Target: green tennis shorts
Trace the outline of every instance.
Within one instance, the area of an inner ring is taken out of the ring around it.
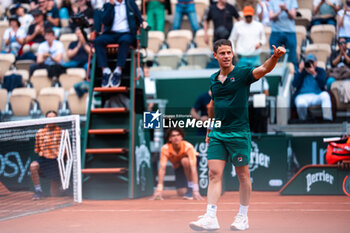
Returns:
[[[220,160],[224,160],[228,162],[232,162],[233,165],[238,167],[248,165],[250,160],[251,146],[251,136],[249,132],[240,133],[230,132],[224,132],[212,131],[209,135],[210,139],[208,149],[208,160],[214,160],[212,159]]]

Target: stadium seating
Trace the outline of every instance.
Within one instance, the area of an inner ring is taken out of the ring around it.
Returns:
[[[67,70],[66,68],[66,73],[70,75],[76,75],[82,78],[82,79],[86,78],[86,70],[82,68],[68,68]]]
[[[298,0],[298,8],[305,8],[311,10],[313,9],[313,0]]]
[[[65,73],[59,76],[59,81],[64,89],[65,90],[70,90],[74,85],[75,84],[79,82],[83,81],[84,78],[78,75],[74,75]]]
[[[26,53],[31,51],[32,52],[35,54],[36,54],[39,46],[39,43],[35,43],[31,45],[27,44],[26,43],[23,47],[23,53]]]
[[[46,87],[50,87],[51,85],[51,81],[47,75],[34,75],[30,77],[30,81],[37,93],[38,94],[39,94],[41,89]]]
[[[327,59],[330,55],[331,51],[331,48],[329,44],[309,44],[305,49],[305,55],[312,53],[313,54],[317,57],[318,61],[321,61],[327,63]]]
[[[297,10],[297,16],[295,22],[296,25],[300,25],[306,27],[310,24],[312,17],[312,11],[310,9],[300,8],[298,9]]]
[[[62,103],[64,99],[64,88],[48,87],[46,88],[41,89],[40,93],[37,99],[39,103],[42,114],[46,114],[49,110],[55,110],[57,113],[61,102]]]
[[[194,1],[195,3],[196,13],[198,18],[198,22],[201,22],[202,20],[206,9],[208,9],[209,5],[209,0],[196,0]]]
[[[65,61],[69,61],[69,59],[67,55],[68,47],[69,49],[69,44],[74,41],[77,41],[78,39],[76,34],[72,33],[67,33],[69,34],[65,34],[61,35],[59,40],[63,43],[65,51],[64,56],[63,56]]]
[[[204,69],[210,60],[211,54],[212,54],[211,50],[210,50],[206,48],[193,48],[188,50],[186,56],[187,63],[190,67],[191,66],[197,65]]]
[[[17,74],[22,76],[22,81],[24,85],[28,82],[29,78],[29,72],[26,70],[8,70],[7,72],[6,70],[5,77],[6,75]]]
[[[6,89],[2,89],[1,87],[0,92],[0,110],[2,113],[5,109],[7,99],[8,91]]]
[[[157,53],[161,47],[164,42],[165,36],[163,32],[159,31],[150,31],[148,34],[148,49],[152,50],[155,53]]]
[[[197,31],[195,36],[194,41],[196,45],[196,47],[201,48],[205,48],[212,49],[213,47],[213,33],[214,33],[212,28],[209,28],[208,31],[209,43],[207,44],[205,43],[204,38],[204,31],[205,30],[201,29]]]
[[[48,72],[47,69],[38,69],[34,71],[32,76],[48,76]]]
[[[310,36],[314,44],[315,43],[320,43],[331,44],[335,36],[336,29],[335,28],[333,25],[316,25],[311,28]]]
[[[176,69],[181,61],[183,53],[180,49],[163,49],[162,51],[161,49],[157,55],[157,61],[160,66],[168,66],[172,68],[172,69]]]
[[[77,95],[73,87],[71,90],[70,88],[69,94],[67,98],[67,100],[71,114],[75,114],[84,115],[86,114],[86,104],[88,96],[88,93],[85,93],[80,99]]]
[[[167,38],[167,42],[169,46],[169,48],[179,49],[183,52],[185,52],[189,46],[191,42],[192,38],[192,32],[189,30],[174,30],[169,32]]]
[[[5,73],[7,71],[10,69],[11,65],[13,65],[13,64],[15,60],[15,56],[12,54],[6,53],[8,54],[0,54],[0,77],[2,77]]]
[[[15,64],[16,68],[18,69],[25,70],[29,71],[29,68],[31,64],[35,63],[35,61],[33,60],[17,60]]]
[[[344,82],[350,82],[349,80],[346,80],[342,81],[337,81],[333,82],[331,87],[331,91],[333,94],[335,98],[336,102],[337,110],[344,111],[349,111],[350,109],[350,104],[346,104],[340,101],[340,99],[338,91],[338,87],[344,84]]]
[[[14,116],[26,116],[30,114],[30,110],[34,100],[36,99],[36,90],[32,88],[17,88],[12,91],[12,94],[10,100],[11,108]]]
[[[297,56],[299,57],[303,43],[306,39],[307,32],[305,27],[303,26],[297,25],[299,26],[296,26],[297,45]]]

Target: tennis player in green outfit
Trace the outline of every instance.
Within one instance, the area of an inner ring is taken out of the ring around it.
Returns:
[[[209,104],[208,114],[210,118],[214,118],[221,121],[221,128],[208,129],[206,142],[209,143],[208,150],[209,183],[207,197],[207,212],[196,221],[190,223],[190,227],[194,230],[217,230],[220,228],[216,217],[217,203],[220,197],[222,190],[222,178],[226,161],[230,162],[234,165],[240,184],[239,192],[240,198],[240,209],[234,221],[231,225],[231,230],[245,230],[249,228],[247,215],[251,191],[251,181],[250,181],[248,164],[250,160],[251,144],[251,137],[248,116],[248,103],[250,84],[256,81],[271,71],[275,66],[279,58],[286,53],[285,48],[273,46],[274,51],[272,56],[262,65],[256,68],[247,66],[232,66],[233,53],[231,41],[223,39],[215,42],[214,47],[214,58],[219,62],[220,70],[212,75],[210,79],[211,81],[212,100]]]

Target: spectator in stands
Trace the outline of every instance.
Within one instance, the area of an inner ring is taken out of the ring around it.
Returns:
[[[163,183],[166,171],[166,167],[169,160],[172,164],[175,172],[175,185],[179,196],[184,196],[184,199],[192,199],[203,200],[199,193],[198,179],[197,166],[197,159],[196,157],[198,154],[192,144],[184,140],[183,141],[184,133],[183,129],[178,128],[169,129],[166,133],[166,139],[167,143],[161,148],[160,163],[160,167],[158,173],[158,184],[153,196],[153,200],[162,200]]]
[[[206,44],[210,43],[209,42],[208,33],[209,21],[213,20],[214,26],[214,31],[213,42],[214,42],[220,39],[228,39],[230,35],[233,28],[233,18],[237,19],[235,20],[240,20],[240,17],[235,7],[226,2],[228,1],[226,0],[220,0],[216,3],[214,3],[210,5],[209,10],[204,21],[204,39]]]
[[[266,43],[264,28],[263,24],[257,21],[253,20],[254,13],[254,9],[250,6],[245,6],[243,10],[244,20],[237,23],[236,24],[230,37],[230,41],[231,40],[235,46],[236,50],[239,60],[238,64],[245,65],[254,66],[258,66],[261,64],[260,59],[260,47]]]
[[[54,27],[59,27],[60,25],[59,12],[55,4],[54,0],[46,0],[44,5],[45,7],[42,11],[46,16],[46,20],[50,22],[50,23],[54,25]],[[39,0],[39,4],[40,6],[40,2],[44,0]]]
[[[133,0],[109,0],[104,6],[102,16],[102,21],[104,25],[104,30],[103,34],[97,37],[95,41],[95,47],[98,67],[102,68],[102,87],[107,87],[111,81],[111,85],[116,87],[120,85],[122,73],[129,51],[130,46],[136,42],[136,35],[138,27],[142,24],[145,29],[148,25],[142,18],[141,14],[136,4]],[[116,67],[112,74],[112,72],[107,63],[106,45],[115,43],[119,44]]]
[[[339,48],[338,50],[332,52],[330,59],[332,68],[328,70],[327,89],[330,90],[331,88],[332,83],[338,80],[350,79],[350,51],[347,47],[347,43],[345,38],[339,38],[338,42]]]
[[[322,105],[322,111],[323,119],[327,121],[332,121],[332,107],[330,95],[325,91],[326,79],[326,73],[324,69],[317,66],[317,60],[316,55],[310,54],[305,58],[305,62],[303,61],[300,62],[298,71],[295,75],[294,79],[292,83],[296,90],[295,104],[296,106],[299,119],[303,121],[307,120],[307,114],[309,106],[315,106]]]
[[[188,15],[187,16],[189,20],[194,34],[200,29],[198,22],[196,13],[195,4],[193,0],[178,0],[176,5],[173,22],[173,30],[179,30],[181,27],[182,20],[184,15]]]
[[[60,184],[60,177],[57,159],[58,155],[62,129],[54,124],[47,124],[44,129],[39,129],[36,134],[35,145],[35,152],[39,156],[37,160],[33,161],[30,165],[30,170],[31,176],[34,186],[35,192],[32,200],[39,200],[43,198],[43,194],[42,189],[40,183],[40,176],[50,179],[51,182],[50,187],[51,196],[60,196],[60,189],[59,191]],[[54,111],[50,111],[46,113],[46,118],[57,117],[57,113]]]
[[[77,27],[75,31],[76,36],[77,34],[78,40],[70,43],[68,48],[67,55],[69,59],[69,61],[64,64],[65,69],[66,68],[81,67],[87,69],[88,63],[88,58],[90,51],[90,46],[86,41],[79,27]]]
[[[194,105],[191,109],[190,113],[193,118],[199,121],[204,121],[208,120],[208,115],[207,108],[208,110],[208,105],[211,99],[211,90],[208,90],[208,91],[200,95],[197,99]],[[205,128],[201,128],[197,130],[199,135],[204,135],[205,137],[207,129]]]
[[[27,36],[25,39],[25,43],[30,47],[35,47],[32,45],[45,41],[44,35],[45,33],[45,28],[53,27],[52,26],[52,24],[44,20],[44,16],[42,12],[38,9],[34,9],[31,13],[33,15],[35,23],[30,25]],[[28,51],[22,51],[25,53],[19,58],[22,59],[27,59],[36,60],[36,56],[35,55],[36,51],[30,50]]]
[[[31,10],[38,9],[39,6],[38,1],[39,0],[30,0],[30,8]]]
[[[338,33],[338,38],[346,38],[347,43],[349,43],[350,41],[350,0],[347,0],[345,4],[343,9],[338,11],[337,19]]]
[[[270,0],[270,13],[271,27],[272,31],[269,39],[270,49],[272,49],[272,45],[275,45],[276,47],[284,45],[287,50],[288,56],[288,61],[293,63],[297,70],[297,52],[296,54],[297,41],[295,28],[296,10],[298,7],[297,0]]]
[[[269,10],[269,0],[260,0],[257,5],[256,11],[258,18],[259,22],[260,22],[265,26],[270,26],[271,22],[270,23]]]
[[[24,7],[20,4],[17,4],[13,9],[16,15],[18,16],[21,26],[25,31],[27,34],[30,25],[31,25],[34,20],[33,16],[31,14],[27,14]]]
[[[337,13],[340,9],[340,4],[341,4],[340,0],[314,0],[313,4],[314,6],[314,18],[311,24],[314,25],[326,24],[330,24],[336,26],[336,23],[335,18],[337,14]]]
[[[86,0],[76,0],[76,4],[73,4],[72,7],[73,15],[78,13],[79,12],[83,14],[87,17],[90,24],[93,24],[94,21],[93,20],[94,11],[93,10],[91,7],[88,7]],[[76,26],[75,24],[71,24],[72,31],[73,29],[74,31]]]
[[[2,53],[11,53],[15,55],[17,58],[19,51],[24,43],[24,38],[25,40],[26,35],[25,31],[19,26],[21,25],[17,16],[13,16],[9,19],[9,23],[10,27],[5,30],[3,36],[3,44]]]
[[[160,31],[164,32],[165,18],[165,9],[167,9],[169,15],[170,13],[171,15],[171,9],[170,0],[146,0],[147,21],[152,31]]]
[[[45,31],[45,42],[40,43],[37,54],[37,59],[35,64],[30,64],[30,77],[36,69],[47,69],[49,77],[51,78],[55,77],[58,78],[60,74],[64,73],[64,69],[62,65],[63,63],[64,47],[63,43],[57,40],[56,39],[52,28],[46,28]]]

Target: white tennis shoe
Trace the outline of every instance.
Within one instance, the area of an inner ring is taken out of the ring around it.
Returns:
[[[202,230],[213,231],[221,229],[218,223],[217,217],[214,218],[209,216],[208,214],[204,214],[206,215],[199,216],[197,221],[190,222],[189,227],[190,225],[190,228],[196,231],[204,231]]]
[[[231,230],[237,231],[238,230],[247,230],[249,228],[248,221],[248,217],[241,214],[237,214],[234,221],[231,225]]]

